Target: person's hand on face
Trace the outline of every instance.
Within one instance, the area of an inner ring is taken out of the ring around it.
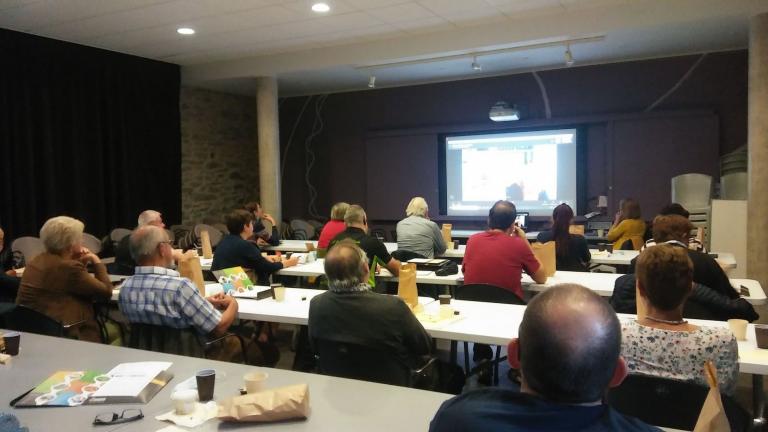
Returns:
[[[269,214],[265,213],[262,215],[262,219],[269,221],[272,226],[275,226],[276,224],[275,219]]]
[[[518,225],[513,225],[513,236],[516,236],[524,239],[526,238],[526,234],[521,227],[517,226]]]

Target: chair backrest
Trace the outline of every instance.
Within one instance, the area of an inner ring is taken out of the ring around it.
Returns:
[[[693,383],[644,375],[634,374],[628,376],[621,385],[609,391],[606,398],[608,404],[623,414],[636,417],[645,422],[656,426],[684,430],[693,430],[696,423],[709,389],[703,386]],[[733,431],[740,431],[745,430],[745,411],[732,399],[724,395],[722,397],[724,407]]]
[[[24,237],[20,237],[14,240],[11,245],[11,250],[22,254],[26,264],[28,264],[38,255],[46,251],[42,240],[37,237],[26,236]]]
[[[101,252],[102,248],[102,242],[98,238],[91,234],[84,233],[82,242],[84,247],[88,248],[92,252],[97,255]]]
[[[5,321],[8,328],[12,330],[27,332],[51,336],[55,336],[59,337],[64,336],[64,328],[61,323],[37,311],[23,305],[18,305],[13,309],[5,314]]]
[[[379,239],[383,242],[387,242],[387,234],[385,229],[381,228],[373,228],[370,230],[370,234],[375,237]]]
[[[708,208],[711,200],[713,184],[713,180],[711,176],[704,174],[690,173],[676,176],[671,179],[671,198],[672,202],[680,203],[684,207],[690,211],[698,210]]]
[[[509,290],[496,286],[488,284],[468,284],[466,285],[458,286],[455,291],[455,296],[457,300],[481,301],[488,302],[519,305],[526,305],[525,301]]]
[[[202,231],[208,231],[212,249],[216,247],[223,237],[223,234],[220,230],[213,226],[204,224],[197,224],[194,228],[194,233],[198,240],[200,239]]]
[[[299,230],[303,230],[306,235],[306,239],[315,239],[316,231],[315,227],[305,220],[301,219],[294,219],[290,221],[290,226],[294,231],[294,237],[296,237],[295,231]]]
[[[203,343],[195,330],[190,328],[184,329],[178,329],[156,325],[140,323],[130,323],[130,334],[128,342],[128,346],[132,348],[164,353],[188,356],[202,358],[206,357]]]
[[[411,370],[399,359],[393,353],[380,349],[369,347],[361,344],[323,339],[315,339],[313,345],[317,359],[318,370],[321,374],[402,386],[411,386]]]
[[[165,229],[166,234],[167,234],[169,239],[171,242],[171,243],[175,245],[175,234],[172,230],[168,229]]]
[[[748,187],[748,176],[746,172],[732,172],[732,173],[721,175],[720,197],[721,199],[730,200],[745,200],[749,197],[747,193]]]
[[[132,230],[125,228],[114,228],[110,233],[110,239],[116,244],[120,242],[123,238],[131,234]]]

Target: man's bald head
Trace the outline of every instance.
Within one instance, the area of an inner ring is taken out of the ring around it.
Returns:
[[[587,288],[572,283],[556,286],[536,296],[527,306],[519,331],[519,356],[523,378],[527,386],[545,399],[563,403],[586,403],[599,401],[608,387],[614,374],[621,349],[621,329],[616,315],[606,301]]]
[[[324,267],[327,278],[331,289],[348,289],[365,282],[368,276],[367,258],[365,252],[352,241],[341,241],[332,247],[328,252],[325,258]]]

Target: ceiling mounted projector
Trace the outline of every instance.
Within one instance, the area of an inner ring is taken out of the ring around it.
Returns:
[[[520,113],[518,109],[514,106],[510,107],[506,102],[500,101],[491,107],[489,114],[489,118],[494,121],[515,121],[520,119]]]

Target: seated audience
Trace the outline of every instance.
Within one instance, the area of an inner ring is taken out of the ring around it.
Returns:
[[[552,219],[552,229],[549,231],[540,232],[537,237],[537,241],[543,243],[551,241],[555,241],[556,245],[556,269],[563,271],[587,271],[591,256],[586,239],[583,235],[570,234],[569,229],[572,223],[574,215],[572,208],[564,203],[556,207],[553,212]]]
[[[323,227],[320,234],[317,247],[320,249],[327,250],[332,239],[345,230],[344,217],[346,212],[349,207],[349,204],[345,202],[337,202],[331,209],[330,219]]]
[[[636,200],[628,198],[620,202],[620,211],[616,213],[613,224],[606,236],[607,240],[614,242],[613,248],[617,250],[621,249],[627,241],[630,241],[634,250],[640,250],[644,242],[645,224],[641,217],[641,212],[639,204]]]
[[[258,279],[258,283],[262,285],[269,285],[269,279],[270,275],[284,268],[294,266],[298,263],[298,257],[283,260],[282,256],[262,256],[260,249],[254,244],[248,241],[253,235],[253,214],[245,210],[235,210],[226,216],[226,223],[229,233],[223,237],[217,247],[210,270],[218,270],[235,267],[240,267],[253,270]]]
[[[120,275],[133,275],[136,264],[130,253],[129,241],[130,235],[123,238],[117,245],[115,249],[115,260],[114,264],[110,266],[110,273]],[[161,213],[154,210],[145,210],[137,217],[137,227],[150,226],[155,226],[165,230],[165,226]],[[184,252],[180,249],[173,249],[174,262],[178,262],[184,256]],[[187,252],[188,256],[196,255],[196,251],[192,250]]]
[[[464,284],[489,284],[508,289],[523,299],[521,276],[524,270],[537,283],[545,283],[547,278],[538,260],[534,255],[530,245],[522,229],[514,225],[516,210],[514,204],[508,201],[497,201],[490,210],[488,220],[489,230],[472,235],[467,242],[463,263]]]
[[[434,256],[444,253],[447,248],[440,229],[437,224],[429,219],[428,208],[427,202],[421,197],[415,197],[409,203],[406,209],[406,218],[397,223],[397,240],[398,250],[408,251],[419,255],[424,258],[434,258]]]
[[[423,363],[420,357],[431,353],[432,339],[400,297],[374,293],[366,283],[369,273],[368,263],[365,252],[352,241],[348,240],[336,243],[329,250],[324,263],[325,272],[328,279],[328,291],[312,299],[310,303],[308,327],[310,343],[320,339],[341,340],[371,346],[380,346],[391,350],[407,364],[417,366]]]
[[[217,338],[225,335],[237,317],[238,303],[233,297],[221,294],[204,299],[198,289],[189,279],[181,277],[178,272],[170,269],[173,264],[173,253],[167,233],[161,228],[151,225],[145,225],[136,229],[130,236],[130,252],[138,264],[134,275],[125,280],[121,288],[119,298],[119,308],[129,322],[157,325],[180,329],[193,328],[202,336]],[[228,361],[240,361],[243,355],[238,340],[234,337],[225,339],[222,345],[214,346],[214,351],[209,354],[212,359]]]
[[[67,336],[91,342],[101,342],[101,336],[95,316],[93,301],[108,301],[112,294],[112,286],[105,266],[96,255],[81,245],[84,225],[81,221],[65,216],[60,216],[48,219],[39,232],[45,248],[45,252],[37,256],[26,265],[21,281],[16,303],[33,309],[65,325],[83,322],[70,328]],[[92,266],[95,277],[87,272],[87,265]]]
[[[374,260],[383,265],[395,276],[399,275],[400,265],[400,261],[393,258],[387,250],[383,242],[375,237],[368,234],[368,223],[366,214],[363,208],[358,205],[350,205],[345,214],[344,218],[346,229],[333,238],[329,246],[331,248],[336,244],[344,240],[349,239],[357,244],[366,253],[369,261],[373,266]]]
[[[620,385],[627,373],[626,364],[620,355],[621,345],[620,323],[606,302],[589,289],[576,285],[559,285],[535,296],[526,309],[519,330],[519,337],[511,341],[508,348],[508,362],[521,371],[521,391],[493,388],[472,391],[453,398],[443,403],[430,424],[430,432],[521,431],[659,431],[636,419],[621,414],[602,402],[606,389]]]
[[[0,227],[0,302],[14,302],[19,288],[20,280],[17,276],[14,266],[14,259],[12,251],[10,247],[6,245],[4,231]]]
[[[689,219],[691,213],[681,205],[677,203],[672,203],[660,209],[659,216],[667,216],[676,215],[684,217],[685,219]],[[689,233],[688,240],[688,245],[689,249],[696,250],[702,252],[706,252],[704,245],[694,236]],[[656,243],[655,239],[651,238],[645,242],[644,248],[655,245]]]
[[[279,227],[276,221],[271,215],[264,212],[259,202],[249,202],[243,208],[254,215],[253,230],[253,234],[248,240],[256,241],[258,246],[262,247],[270,245],[275,246],[279,245],[281,240],[279,231]],[[271,225],[271,231],[266,228],[262,220],[268,221]]]
[[[686,253],[687,248],[661,244],[647,249],[640,254],[637,264],[637,285],[641,300],[646,304],[646,315],[636,320],[629,320],[622,323],[623,347],[622,352],[630,372],[697,383],[703,386],[708,386],[703,368],[706,361],[712,361],[716,367],[720,390],[730,396],[734,392],[739,370],[738,359],[738,346],[735,338],[728,327],[702,327],[690,324],[683,317],[683,307],[692,290],[693,264]]]

